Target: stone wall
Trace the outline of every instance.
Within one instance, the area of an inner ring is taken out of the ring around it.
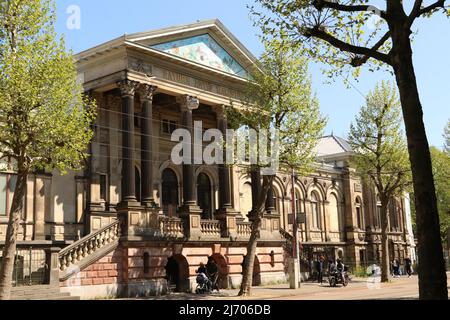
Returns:
[[[115,297],[121,295],[122,283],[122,276],[123,272],[122,263],[122,249],[119,247],[114,251],[82,270],[77,270],[77,267],[72,267],[76,274],[64,282],[60,282],[61,292],[69,292],[74,296],[78,296],[82,299],[89,299]]]

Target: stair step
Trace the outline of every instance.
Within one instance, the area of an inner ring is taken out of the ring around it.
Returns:
[[[78,300],[81,298],[77,297],[73,297],[68,293],[50,293],[48,294],[33,295],[20,297],[14,296],[11,298],[14,300]]]
[[[53,294],[58,294],[60,293],[60,289],[59,288],[45,289],[40,289],[26,288],[28,289],[23,289],[19,291],[13,291],[11,292],[11,296],[22,297],[34,296],[38,295]]]

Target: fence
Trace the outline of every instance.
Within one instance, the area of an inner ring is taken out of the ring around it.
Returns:
[[[16,251],[14,265],[12,284],[13,287],[30,286],[48,284],[50,280],[50,269],[48,263],[48,255],[45,249],[31,247],[18,247]],[[0,263],[2,259],[0,256]]]

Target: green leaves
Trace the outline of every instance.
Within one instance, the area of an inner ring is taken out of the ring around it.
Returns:
[[[446,128],[444,130],[444,137],[445,141],[444,146],[444,150],[450,157],[450,120],[448,120]]]
[[[296,167],[299,171],[308,167],[314,159],[314,149],[318,140],[321,136],[326,121],[320,113],[318,101],[312,91],[311,80],[308,70],[308,61],[305,56],[304,50],[299,44],[293,45],[287,40],[287,35],[284,30],[276,37],[263,33],[262,38],[265,48],[258,65],[252,72],[252,82],[247,85],[246,98],[243,102],[245,109],[235,109],[230,112],[229,118],[234,128],[244,125],[258,130],[274,128],[278,130],[280,135],[280,163],[290,166]]]
[[[0,27],[0,49],[2,53],[0,59],[0,153],[15,160],[28,170],[41,169],[51,170],[56,169],[62,171],[81,168],[86,154],[87,145],[92,137],[91,125],[95,117],[95,109],[93,103],[83,95],[82,85],[77,82],[76,66],[71,53],[66,52],[64,38],[57,39],[53,27],[55,19],[53,2],[48,0],[41,1],[37,0],[27,1],[9,0],[3,2],[0,12],[1,19],[8,22]]]
[[[377,188],[380,195],[385,195],[388,200],[392,195],[405,189],[409,185],[411,180],[408,153],[405,138],[401,128],[401,106],[399,101],[397,92],[394,85],[384,81],[380,84],[378,84],[374,90],[368,94],[365,106],[361,108],[360,113],[350,127],[349,142],[355,153],[354,162],[359,173],[363,176],[369,176]]]

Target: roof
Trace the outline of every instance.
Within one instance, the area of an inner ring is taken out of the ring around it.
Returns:
[[[318,157],[322,157],[326,156],[335,155],[349,154],[353,151],[349,143],[345,139],[336,136],[332,134],[332,135],[321,138],[316,148],[316,152]]]
[[[74,55],[78,61],[86,60],[92,57],[109,51],[115,48],[125,46],[145,50],[146,53],[159,56],[164,59],[174,59],[188,65],[215,70],[205,65],[183,56],[174,54],[169,50],[160,49],[162,44],[179,44],[179,40],[197,38],[202,35],[206,36],[210,43],[221,49],[222,57],[226,56],[228,62],[236,61],[239,66],[244,70],[255,64],[258,61],[254,55],[217,19],[200,21],[195,23],[176,26],[132,34],[127,34]],[[237,76],[229,72],[225,72],[231,76]],[[224,70],[217,69],[216,71],[220,72]]]

